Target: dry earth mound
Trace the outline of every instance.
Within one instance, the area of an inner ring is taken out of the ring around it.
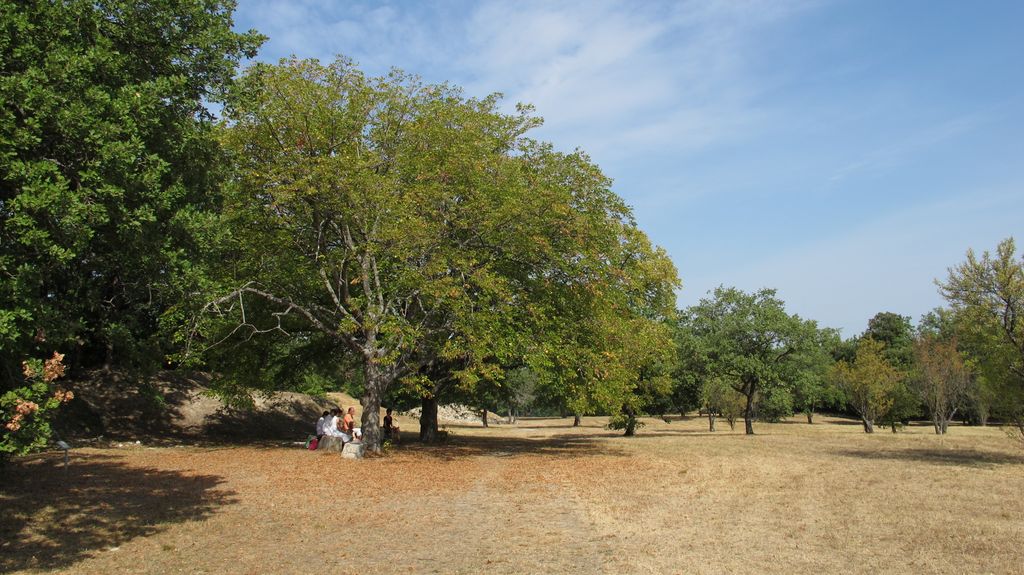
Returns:
[[[231,406],[209,393],[210,375],[205,373],[164,371],[152,377],[141,379],[120,374],[94,374],[86,379],[69,383],[68,387],[76,394],[54,426],[64,437],[128,440],[145,439],[147,443],[181,439],[303,439],[313,431],[315,422],[323,411],[333,406],[331,402],[292,392],[276,392],[267,396],[256,395],[251,408]]]

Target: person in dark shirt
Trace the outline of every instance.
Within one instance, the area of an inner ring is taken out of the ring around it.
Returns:
[[[392,413],[392,408],[387,408],[383,424],[383,436],[384,440],[389,440],[397,443],[399,435],[399,427],[394,424]]]

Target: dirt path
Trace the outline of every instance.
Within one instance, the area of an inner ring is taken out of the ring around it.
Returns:
[[[419,524],[423,528],[434,528],[436,548],[442,555],[429,558],[426,564],[437,564],[436,572],[473,573],[494,569],[498,572],[535,573],[569,572],[604,573],[606,558],[614,552],[567,484],[536,479],[527,474],[544,464],[532,460],[538,457],[498,451],[490,458],[476,461],[473,485],[450,500],[438,502],[449,514],[440,524]],[[455,566],[451,561],[450,549],[472,549],[472,556],[462,558],[463,564]]]

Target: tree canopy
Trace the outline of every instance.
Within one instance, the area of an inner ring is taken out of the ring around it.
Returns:
[[[207,342],[271,333],[291,339],[326,338],[336,351],[357,356],[365,379],[363,429],[371,449],[379,445],[377,414],[383,395],[400,380],[415,382],[428,366],[442,364],[462,385],[501,377],[501,365],[529,364],[549,382],[584,381],[588,395],[603,404],[618,403],[634,383],[639,361],[629,340],[651,331],[643,326],[671,314],[677,276],[665,253],[652,247],[621,200],[610,191],[610,183],[581,151],[564,155],[523,135],[540,122],[526,106],[510,116],[499,111],[499,97],[467,98],[450,85],[427,85],[397,70],[382,78],[367,77],[345,58],[326,65],[314,60],[286,60],[275,66],[255,65],[244,74],[228,103],[222,137],[234,170],[225,200],[223,225],[227,232],[221,258],[229,262],[206,309],[216,321],[193,324],[191,338]]]
[[[220,100],[241,57],[253,56],[262,39],[257,33],[232,32],[232,2],[190,1],[143,3],[116,0],[86,1],[20,2],[0,1],[0,229],[0,357],[10,370],[0,376],[10,383],[20,376],[14,369],[22,357],[35,356],[56,348],[64,350],[72,367],[132,363],[134,359],[159,362],[167,350],[157,342],[158,318],[177,297],[173,280],[195,254],[192,232],[215,206],[219,161],[205,102]]]
[[[718,287],[712,295],[686,311],[686,321],[695,336],[703,340],[700,348],[707,365],[705,369],[711,378],[724,378],[733,389],[745,397],[744,419],[746,434],[753,434],[756,403],[760,394],[786,387],[796,376],[799,356],[813,347],[817,330],[816,323],[786,313],[783,302],[777,298],[775,290],[765,289],[749,294],[735,288]]]
[[[994,254],[985,250],[980,257],[972,250],[968,250],[965,262],[950,268],[946,282],[937,281],[940,293],[950,302],[952,322],[960,341],[968,351],[982,379],[975,401],[984,407],[994,399],[991,394],[999,397],[996,407],[1000,414],[1016,423],[1020,436],[1024,439],[1024,258],[1017,257],[1014,239],[1009,238],[999,243]]]

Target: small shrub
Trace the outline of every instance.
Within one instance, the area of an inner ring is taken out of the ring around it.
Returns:
[[[24,385],[5,392],[0,398],[0,464],[11,456],[26,454],[46,446],[51,436],[50,419],[54,410],[74,397],[72,392],[53,387],[53,382],[63,376],[65,371],[62,354],[55,352],[51,358],[45,361],[37,360],[28,360],[22,363]]]

